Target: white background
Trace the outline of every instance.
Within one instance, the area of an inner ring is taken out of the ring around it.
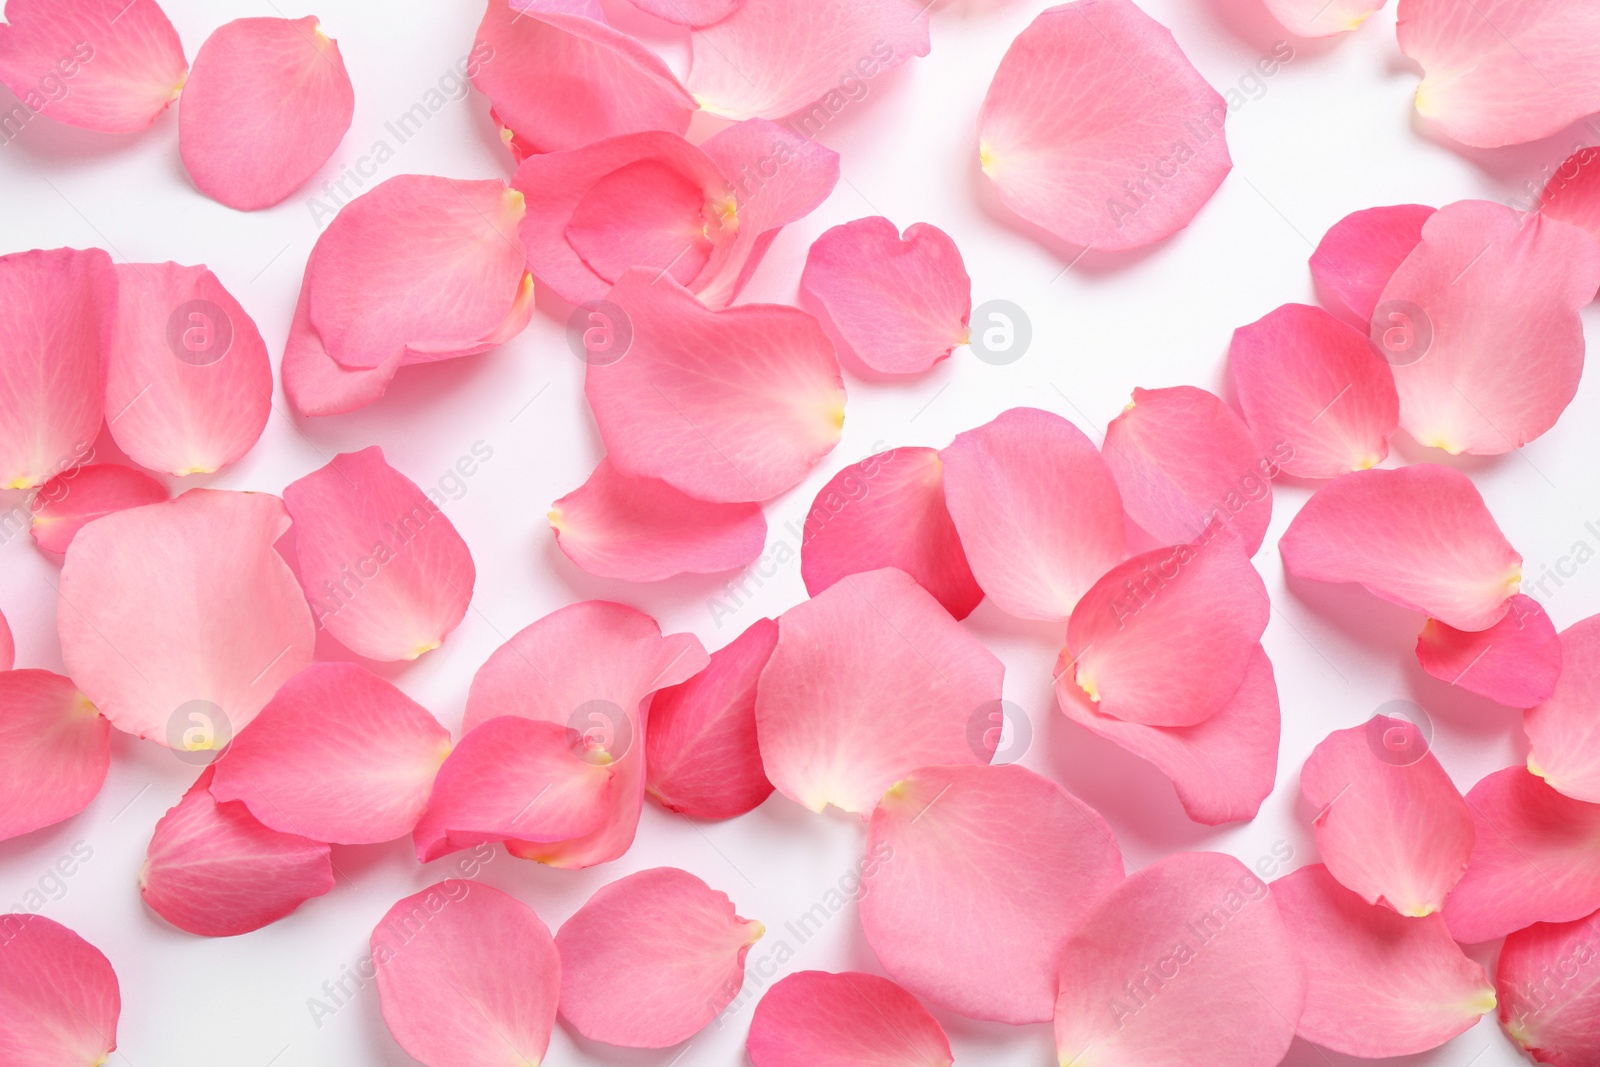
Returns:
[[[1314,302],[1305,259],[1325,228],[1350,211],[1378,204],[1507,198],[1569,153],[1580,130],[1525,148],[1467,153],[1436,140],[1410,113],[1417,72],[1395,47],[1392,10],[1334,43],[1295,42],[1296,57],[1226,124],[1236,169],[1189,229],[1159,247],[1117,257],[1089,256],[1072,268],[986,209],[973,132],[978,107],[1004,49],[1044,3],[1021,0],[993,14],[935,11],[932,55],[879,78],[820,138],[843,155],[843,181],[822,209],[780,235],[743,299],[793,302],[807,247],[825,228],[869,213],[944,227],[964,252],[977,300],[1010,299],[1032,316],[1034,345],[1017,364],[989,367],[965,350],[909,384],[849,382],[845,439],[802,486],[767,507],[773,552],[828,476],[876,448],[936,445],[1016,404],[1063,413],[1096,439],[1136,387],[1190,383],[1225,391],[1224,356],[1231,331],[1288,301]],[[561,605],[594,596],[629,603],[717,649],[760,614],[774,615],[804,596],[797,563],[784,568],[719,629],[707,606],[726,578],[689,578],[643,586],[592,579],[561,556],[543,518],[551,501],[582,483],[601,451],[562,332],[566,308],[542,296],[533,326],[510,344],[480,357],[403,370],[383,401],[349,416],[302,421],[281,398],[258,448],[230,469],[183,483],[275,492],[340,452],[381,443],[391,464],[430,489],[480,440],[494,452],[445,510],[470,544],[480,573],[471,613],[442,649],[409,666],[377,668],[456,729],[472,672],[508,635]],[[193,780],[196,770],[157,746],[117,734],[110,778],[88,811],[56,827],[0,844],[0,908],[10,910],[77,841],[94,853],[44,910],[107,953],[123,987],[118,1067],[291,1067],[411,1064],[385,1032],[371,987],[317,1027],[306,1001],[364,955],[369,930],[395,900],[451,873],[452,859],[419,868],[407,843],[335,850],[338,886],[280,923],[242,937],[209,941],[174,930],[142,906],[135,883],[152,826]],[[1286,841],[1300,863],[1316,859],[1305,811],[1296,798],[1299,764],[1329,730],[1358,724],[1389,699],[1414,699],[1433,715],[1438,753],[1460,788],[1525,756],[1518,715],[1423,676],[1411,651],[1421,619],[1350,589],[1285,583],[1275,542],[1309,488],[1279,484],[1272,530],[1256,560],[1276,604],[1265,642],[1277,669],[1285,724],[1277,789],[1254,822],[1214,830],[1188,822],[1160,773],[1060,717],[1048,684],[1061,628],[1012,621],[985,603],[966,624],[1007,662],[1006,695],[1032,717],[1033,744],[1024,761],[1097,807],[1113,825],[1131,869],[1181,849],[1222,849],[1252,863]],[[302,268],[317,234],[309,199],[321,182],[359,158],[471,48],[480,4],[325,0],[315,12],[341,47],[358,92],[353,127],[314,184],[268,212],[238,214],[195,193],[178,161],[176,107],[137,138],[91,134],[39,119],[0,153],[0,251],[101,244],[119,260],[207,263],[254,317],[277,360],[288,328]],[[553,930],[599,886],[633,870],[673,863],[699,874],[772,930],[749,960],[769,974],[779,939],[797,951],[786,969],[877,969],[851,907],[803,946],[783,930],[853,867],[864,833],[857,819],[813,815],[779,796],[731,823],[695,825],[647,806],[636,847],[620,861],[584,872],[553,871],[497,853],[481,877],[531,904]],[[1451,461],[1474,477],[1534,579],[1582,539],[1600,548],[1595,456],[1600,452],[1600,387],[1592,374],[1557,427],[1518,455],[1455,461],[1402,441],[1389,462]],[[1250,0],[1142,0],[1216,88],[1233,87],[1283,35]],[[439,111],[373,181],[409,171],[475,179],[512,174],[483,97],[475,92]],[[16,632],[19,665],[60,670],[52,589],[56,570],[23,535],[0,547],[0,605]],[[548,1064],[739,1064],[753,997],[742,1010],[681,1048],[641,1054],[589,1044],[558,1025]],[[980,1024],[944,1014],[959,1063],[1005,1067],[1054,1063],[1049,1028]],[[236,16],[309,13],[231,0],[163,0],[190,57],[215,26]],[[1438,1051],[1395,1063],[1495,1067],[1522,1061],[1490,1020]],[[1589,565],[1544,600],[1561,628],[1600,608],[1600,565]],[[607,7],[684,71],[687,35],[639,16],[620,1]],[[1354,1062],[1298,1042],[1287,1062],[1298,1067]]]

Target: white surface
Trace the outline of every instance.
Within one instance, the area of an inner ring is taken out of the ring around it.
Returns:
[[[801,487],[769,506],[769,552],[787,543],[818,488],[840,467],[887,445],[935,445],[1020,403],[1060,411],[1096,438],[1134,387],[1189,383],[1220,390],[1229,333],[1286,301],[1314,302],[1305,260],[1322,231],[1349,211],[1378,204],[1509,197],[1570,151],[1575,135],[1472,158],[1432,140],[1410,117],[1415,72],[1395,47],[1392,10],[1335,43],[1296,43],[1297,55],[1227,122],[1236,170],[1190,228],[1162,246],[1116,259],[1090,257],[1073,267],[983,210],[973,131],[978,105],[1006,46],[1044,3],[1021,0],[988,17],[936,12],[931,56],[879,78],[820,137],[843,155],[843,182],[819,212],[780,235],[744,299],[793,302],[807,246],[824,228],[868,213],[940,225],[958,241],[974,281],[975,301],[1010,299],[1032,316],[1033,349],[1011,367],[986,366],[964,351],[909,385],[851,380],[845,439]],[[0,908],[41,886],[51,895],[42,912],[76,929],[113,960],[124,996],[117,1067],[337,1067],[411,1064],[386,1034],[371,986],[318,1026],[307,1002],[364,955],[368,932],[394,900],[453,872],[457,856],[420,869],[407,844],[337,849],[338,887],[278,924],[239,938],[209,941],[174,931],[142,906],[134,884],[152,825],[193,780],[196,770],[157,746],[117,735],[112,773],[100,797],[79,818],[0,846]],[[559,554],[543,518],[550,502],[582,482],[600,453],[556,302],[541,298],[541,314],[517,340],[482,357],[402,371],[384,401],[346,417],[295,420],[282,397],[259,447],[230,470],[184,483],[275,492],[339,452],[381,443],[392,463],[424,487],[451,490],[449,471],[480,440],[494,451],[446,509],[473,549],[480,575],[472,611],[444,647],[416,664],[383,672],[456,729],[472,672],[512,632],[567,602],[598,596],[632,604],[717,649],[761,614],[775,614],[805,595],[796,562],[746,584],[755,595],[719,628],[708,605],[727,579],[686,579],[639,587],[589,578]],[[474,178],[511,174],[480,94],[447,105],[401,146],[384,125],[419,101],[471,47],[480,4],[322,0],[315,12],[340,43],[357,88],[356,120],[340,151],[314,184],[268,212],[240,215],[196,194],[178,162],[175,109],[136,139],[94,135],[39,120],[0,155],[0,251],[102,244],[119,260],[208,263],[256,320],[277,359],[316,228],[310,203],[317,186],[388,140],[397,154],[371,181],[408,171]],[[1296,805],[1298,768],[1316,741],[1396,698],[1416,699],[1433,714],[1438,752],[1460,788],[1523,757],[1519,716],[1426,678],[1410,653],[1421,620],[1349,589],[1285,585],[1275,542],[1308,490],[1279,485],[1272,531],[1257,559],[1277,608],[1265,639],[1277,670],[1285,719],[1278,788],[1253,823],[1210,830],[1187,822],[1161,774],[1061,718],[1048,687],[1060,628],[1014,622],[985,603],[967,624],[1007,661],[1006,696],[1030,713],[1035,740],[1023,763],[1053,777],[1104,812],[1133,867],[1180,849],[1222,849],[1252,863],[1288,841],[1299,864],[1316,858],[1305,814]],[[532,904],[553,930],[599,886],[632,870],[673,863],[704,877],[772,931],[754,950],[743,1007],[681,1049],[636,1054],[585,1043],[558,1025],[548,1064],[736,1065],[758,990],[791,969],[877,969],[850,907],[804,944],[784,929],[853,868],[864,833],[850,818],[817,817],[779,796],[732,823],[695,826],[647,806],[636,847],[619,862],[582,872],[552,871],[496,853],[481,878]],[[1580,540],[1599,547],[1600,386],[1592,374],[1558,427],[1518,455],[1464,462],[1535,580]],[[1235,87],[1284,34],[1234,0],[1141,0],[1217,88]],[[53,568],[23,535],[0,547],[0,605],[16,632],[20,665],[62,669],[54,629]],[[1008,1028],[942,1016],[961,1064],[1006,1067],[1053,1063],[1049,1027]],[[306,13],[232,0],[163,0],[191,56],[215,25],[245,15]],[[1396,1063],[1498,1067],[1523,1062],[1490,1020],[1438,1051]],[[1562,628],[1600,608],[1600,566],[1586,566],[1544,600]],[[681,73],[685,38],[609,3],[624,25],[650,33]],[[60,890],[46,872],[80,840],[94,853]],[[1287,1062],[1302,1067],[1355,1062],[1297,1043]],[[783,941],[794,958],[774,972]]]

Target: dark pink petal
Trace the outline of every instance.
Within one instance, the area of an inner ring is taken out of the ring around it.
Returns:
[[[220,748],[249,723],[283,683],[312,661],[315,635],[311,614],[292,572],[273,547],[291,524],[282,502],[271,494],[195,489],[174,500],[117,512],[82,527],[69,547],[61,573],[57,617],[63,659],[73,680],[117,728],[164,745],[200,750]]]
[[[1500,454],[1522,446],[1550,429],[1575,394],[1583,368],[1584,342],[1578,311],[1592,301],[1600,284],[1600,246],[1586,231],[1539,214],[1524,215],[1508,207],[1484,201],[1464,201],[1441,208],[1424,224],[1422,241],[1389,280],[1374,318],[1373,332],[1392,364],[1400,401],[1400,426],[1420,443],[1453,453]]]
[[[761,923],[739,917],[728,897],[687,872],[666,866],[636,873],[602,887],[559,930],[555,939],[562,966],[560,1015],[586,1038],[628,1048],[666,1048],[686,1040],[706,1026],[733,1000],[743,986],[745,955],[766,930]]]
[[[381,447],[372,446],[359,452],[340,454],[327,465],[285,487],[284,501],[296,524],[296,548],[301,582],[319,624],[354,653],[378,661],[411,660],[440,646],[465,615],[477,574],[467,546],[441,509],[418,486],[385,462]]]
[[[1310,268],[1320,297],[1329,310],[1365,334],[1390,277],[1421,240],[1423,226],[1436,210],[1431,207],[1407,204],[1364,209],[1347,215],[1328,230],[1310,258]]]
[[[1264,884],[1235,858],[1214,853],[1179,853],[1140,869],[1101,898],[1060,956],[1060,989],[1055,1012],[1056,1044],[1062,1067],[1272,1067],[1281,1061],[1294,1036],[1294,1024],[1301,1014],[1307,983],[1291,934]]]
[[[1175,544],[1222,532],[1239,539],[1249,556],[1259,549],[1270,521],[1272,508],[1271,477],[1276,473],[1281,450],[1274,441],[1265,452],[1252,437],[1249,426],[1215,395],[1190,385],[1152,390],[1135,389],[1129,406],[1108,424],[1102,451],[1116,481],[1129,518],[1160,542]]]
[[[248,729],[241,733],[217,762],[210,793],[219,801],[242,800],[257,820],[272,829],[338,844],[380,843],[408,835],[426,808],[436,773],[450,750],[450,734],[423,708],[386,681],[351,663],[316,663],[285,683]]]
[[[1270,660],[1259,645],[1242,683],[1222,709],[1195,726],[1171,728],[1141,725],[1101,713],[1059,662],[1056,692],[1059,707],[1074,722],[1148,761],[1171,778],[1185,812],[1194,821],[1210,825],[1252,819],[1275,784],[1281,723],[1278,693]]]
[[[612,464],[629,475],[658,478],[699,499],[723,502],[765,501],[795,486],[839,441],[844,417],[845,392],[833,346],[814,318],[794,308],[755,303],[717,312],[702,306],[687,289],[648,270],[630,270],[608,297],[631,323],[632,347],[620,361],[588,365],[585,390]]]
[[[123,465],[107,463],[73,468],[54,477],[39,490],[33,506],[32,536],[42,550],[63,555],[80,528],[98,518],[118,511],[168,500],[168,491],[164,485],[144,472]]]
[[[919,223],[907,228],[903,237],[888,219],[875,215],[826,230],[810,247],[801,281],[802,293],[822,307],[840,336],[866,367],[887,374],[916,374],[927,370],[968,340],[971,305],[971,284],[958,248],[945,232],[929,224]]]
[[[370,404],[383,395],[401,364],[402,353],[374,369],[353,369],[344,367],[328,354],[310,321],[308,300],[310,267],[303,281],[282,362],[283,389],[299,414],[310,416],[341,414]]]
[[[804,521],[801,548],[802,574],[809,594],[814,596],[848,575],[890,566],[906,572],[934,596],[957,620],[967,617],[983,597],[962,548],[960,538],[946,506],[941,453],[929,448],[903,447],[874,455],[843,469],[819,491]]]
[[[692,63],[687,85],[701,107],[712,113],[738,119],[757,117],[781,120],[841,90],[842,82],[874,77],[930,50],[927,10],[908,0],[818,0],[798,7],[783,0],[746,0],[729,17],[694,34]]]
[[[272,371],[265,345],[252,319],[209,269],[168,263],[118,265],[119,300],[112,344],[105,362],[105,404],[112,436],[130,458],[149,469],[180,476],[214,471],[242,457],[258,440],[271,412]]]
[[[1498,958],[1496,977],[1500,1021],[1508,1036],[1535,1061],[1577,1067],[1600,1062],[1600,984],[1594,981],[1592,972],[1600,926],[1600,916],[1591,915],[1577,921],[1558,924],[1537,923],[1507,936]]]
[[[148,128],[178,95],[188,70],[179,37],[155,0],[6,0],[4,24],[0,24],[0,80],[18,96],[23,107],[71,125],[112,133],[132,133]]]
[[[1357,582],[1376,596],[1465,630],[1485,630],[1504,617],[1521,581],[1522,559],[1502,534],[1470,479],[1458,471],[1430,463],[1390,470],[1369,470],[1344,475],[1321,487],[1296,515],[1278,544],[1287,571],[1296,577],[1326,582]]]
[[[0,1060],[12,1067],[59,1067],[104,1064],[116,1048],[116,1030],[122,1004],[117,976],[104,954],[68,928],[38,914],[18,913],[0,916]]]
[[[1583,917],[1600,906],[1600,866],[1593,861],[1600,846],[1600,806],[1569,798],[1518,766],[1488,774],[1465,795],[1476,826],[1476,839],[1468,870],[1449,898],[1444,914],[1453,938],[1466,944],[1490,940],[1539,922],[1564,922]]]
[[[547,4],[490,0],[467,71],[475,86],[490,98],[496,117],[534,152],[566,151],[609,137],[650,130],[683,134],[697,105],[658,56],[636,39],[594,18]]]
[[[1111,252],[1158,242],[1185,227],[1216,191],[1232,166],[1223,129],[1228,107],[1191,64],[1168,31],[1128,0],[1078,0],[1045,10],[1010,46],[989,89],[979,117],[980,161],[1007,207],[1065,242]]]
[[[1416,647],[1417,658],[1427,672],[1437,678],[1510,707],[1527,708],[1547,700],[1556,689],[1557,679],[1563,675],[1563,646],[1548,615],[1536,601],[1521,593],[1512,596],[1507,613],[1487,631],[1460,631],[1431,618],[1424,626]]]
[[[712,654],[707,668],[683,683],[661,691],[652,702],[647,744],[647,792],[665,807],[695,818],[728,819],[754,809],[774,791],[763,770],[757,738],[755,708],[757,682],[778,640],[778,623],[764,618],[758,620],[725,647]]]
[[[740,7],[744,0],[631,0],[636,7],[662,20],[678,24],[696,27],[709,26],[725,18]]]
[[[1121,498],[1110,470],[1094,445],[1068,420],[1038,409],[1016,407],[987,424],[962,433],[942,452],[944,496],[967,558],[980,586],[1004,612],[1024,618],[1065,621],[1081,597],[1104,572],[1127,557],[1126,532]]]
[[[89,455],[102,423],[101,365],[109,344],[116,303],[117,277],[109,256],[101,250],[56,249],[0,256],[0,489],[35,488]]]
[[[683,573],[705,574],[742,568],[759,557],[765,544],[766,524],[759,505],[747,503],[712,503],[696,499],[655,478],[629,476],[618,471],[608,458],[603,458],[583,486],[554,502],[548,518],[562,551],[580,567],[596,576],[639,582],[657,581]]]
[[[1272,896],[1286,924],[1294,931],[1294,943],[1307,972],[1306,1002],[1296,1030],[1300,1036],[1334,1052],[1369,1059],[1406,1056],[1436,1048],[1473,1026],[1497,1001],[1483,967],[1466,957],[1451,938],[1441,915],[1412,920],[1365,902],[1337,882],[1320,863],[1301,868],[1271,883]]]
[[[1276,20],[1291,33],[1299,37],[1314,38],[1328,37],[1357,29],[1369,16],[1384,6],[1387,0],[1266,0],[1266,6]]]
[[[969,739],[969,725],[980,708],[1000,699],[1004,665],[954,620],[935,599],[900,570],[886,569],[848,576],[819,595],[786,611],[779,619],[780,637],[758,685],[756,713],[761,754],[768,778],[782,794],[818,813],[828,805],[866,816],[886,790],[918,766],[985,764],[993,751]]]
[[[0,671],[0,841],[61,821],[80,812],[99,793],[110,764],[110,724],[68,678],[41,670],[8,670]]]
[[[1389,454],[1389,438],[1398,427],[1398,399],[1390,367],[1375,355],[1366,336],[1320,308],[1290,303],[1234,333],[1228,357],[1240,404],[1260,455],[1270,456],[1278,469],[1300,478],[1332,478],[1346,472],[1373,468]]]
[[[1529,142],[1557,133],[1571,123],[1600,109],[1600,10],[1585,0],[1547,0],[1538,4],[1512,0],[1479,0],[1463,5],[1447,0],[1401,0],[1398,9],[1398,37],[1401,51],[1422,66],[1426,75],[1416,90],[1416,110],[1449,137],[1469,145],[1488,148]]]
[[[1580,227],[1600,240],[1600,147],[1581,148],[1559,166],[1539,195],[1540,211],[1546,216]]]
[[[1057,670],[1058,685],[1075,685],[1089,695],[1100,713],[1147,726],[1192,727],[1218,713],[1238,691],[1254,659],[1271,610],[1264,583],[1234,541],[1219,539],[1209,543],[1157,549],[1132,558],[1108,571],[1080,600],[1068,624],[1066,647]]]
[[[963,1015],[1015,1024],[1047,1021],[1052,1013],[1060,952],[1101,895],[1123,880],[1123,860],[1110,829],[1098,813],[1050,781],[1018,765],[968,767],[923,767],[891,787],[871,817],[860,909],[865,936],[890,976],[918,995]]]
[[[1562,794],[1588,802],[1600,802],[1600,723],[1595,710],[1600,704],[1600,616],[1591,616],[1564,630],[1559,637],[1559,653],[1554,659],[1560,674],[1551,694],[1542,702],[1530,701],[1522,705],[1531,708],[1524,715],[1524,728],[1530,740],[1529,769]]]
[[[8,623],[3,614],[0,614],[0,670],[9,671],[13,668],[15,661],[15,650],[14,639]]]
[[[241,802],[220,803],[208,792],[214,769],[208,766],[180,801],[156,825],[139,878],[141,896],[152,909],[176,927],[201,936],[232,936],[252,931],[285,917],[308,899],[327,893],[334,885],[329,846],[297,835],[278,832],[259,823]]]
[[[536,1066],[543,1060],[555,1022],[562,977],[561,962],[548,929],[531,908],[495,888],[475,882],[449,879],[397,902],[374,929],[370,941],[382,1016],[399,1047],[430,1067]]]
[[[754,1067],[950,1067],[954,1063],[947,1036],[938,1022],[911,994],[887,979],[860,972],[801,971],[784,977],[763,995],[752,1018],[746,1047]]]

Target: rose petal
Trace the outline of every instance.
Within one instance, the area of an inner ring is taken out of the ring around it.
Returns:
[[[1600,148],[1588,147],[1578,150],[1555,170],[1539,196],[1540,211],[1546,216],[1580,227],[1600,240],[1600,164]]]
[[[282,361],[282,374],[285,393],[299,414],[310,416],[341,414],[370,404],[383,395],[401,363],[402,355],[397,355],[374,369],[353,369],[342,366],[328,354],[310,321],[308,296],[311,270],[308,263]]]
[[[1524,714],[1524,728],[1532,744],[1527,766],[1557,791],[1581,801],[1600,802],[1600,733],[1594,710],[1600,700],[1600,616],[1591,616],[1561,632],[1556,663],[1560,674],[1551,694]]]
[[[116,1032],[122,1004],[117,976],[104,954],[68,928],[40,915],[22,913],[0,916],[0,1059],[12,1067],[57,1067],[65,1064],[104,1064],[116,1047]]]
[[[1329,310],[1349,324],[1366,332],[1389,279],[1421,240],[1424,223],[1435,213],[1435,208],[1412,204],[1375,207],[1348,214],[1328,230],[1310,257],[1310,268],[1320,297]]]
[[[1574,922],[1558,924],[1537,923],[1507,936],[1498,958],[1496,980],[1501,1025],[1522,1050],[1537,1062],[1576,1065],[1600,1062],[1600,984],[1593,981],[1592,968],[1600,917],[1591,915]]]
[[[746,1044],[753,1067],[952,1067],[953,1057],[943,1028],[912,995],[888,979],[860,972],[800,971],[781,979],[764,994],[753,1015]]]
[[[68,678],[41,670],[9,670],[0,671],[0,841],[59,822],[82,811],[101,789],[110,764],[110,724]]]
[[[1511,707],[1528,708],[1550,698],[1563,671],[1562,644],[1548,615],[1531,597],[1516,593],[1506,614],[1488,630],[1470,632],[1458,630],[1431,618],[1425,625],[1416,645],[1416,656],[1427,673],[1451,684]]]
[[[167,487],[147,474],[130,467],[107,463],[73,468],[54,477],[39,490],[34,502],[31,534],[41,550],[63,555],[76,534],[84,525],[108,514],[147,504],[163,502],[168,499]],[[6,666],[0,656],[0,666]]]
[[[1276,20],[1294,35],[1309,38],[1328,37],[1355,30],[1372,14],[1383,7],[1387,0],[1310,0],[1266,0],[1266,6]]]
[[[3,614],[0,614],[0,670],[9,671],[15,666],[15,647],[12,632]]]
[[[665,21],[693,27],[709,26],[726,18],[741,6],[744,0],[630,0],[639,9]]]

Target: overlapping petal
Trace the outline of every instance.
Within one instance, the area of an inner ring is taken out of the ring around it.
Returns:
[[[401,365],[402,355],[397,355],[378,367],[370,369],[352,369],[343,366],[329,355],[310,320],[308,299],[310,270],[308,265],[307,278],[303,281],[282,360],[283,389],[299,414],[310,416],[341,414],[370,404],[382,396]]]
[[[1386,0],[1313,0],[1267,0],[1266,6],[1273,16],[1286,29],[1297,36],[1309,38],[1328,37],[1357,29],[1370,15],[1384,6]]]
[[[121,1005],[120,990],[116,974],[104,954],[68,928],[38,914],[19,913],[0,916],[0,1059],[12,1067],[58,1067],[69,1064],[102,1064],[115,1049]]]
[[[801,971],[785,977],[769,989],[755,1008],[746,1045],[753,1067],[951,1067],[953,1060],[948,1039],[938,1021],[909,993],[895,983],[875,975],[858,972]]]
[[[63,555],[76,534],[84,525],[108,514],[169,499],[166,487],[148,474],[130,467],[108,463],[75,467],[56,476],[40,488],[33,505],[32,536],[42,550]]]
[[[1591,616],[1564,630],[1559,636],[1558,679],[1547,698],[1526,712],[1523,726],[1530,740],[1529,769],[1557,791],[1579,800],[1600,804],[1600,721],[1594,712],[1600,701],[1600,616]],[[1509,661],[1505,666],[1509,674],[1513,666]]]
[[[1556,168],[1539,197],[1540,211],[1549,217],[1580,227],[1600,241],[1600,147],[1588,147],[1580,149]]]
[[[1508,1036],[1535,1061],[1576,1067],[1600,1061],[1600,987],[1592,973],[1600,931],[1600,916],[1592,915],[1576,921],[1557,924],[1538,923],[1508,935],[1499,955],[1496,970],[1496,989],[1500,1006],[1499,1019]]]
[[[678,24],[699,27],[711,25],[724,19],[739,7],[745,0],[631,0],[636,7],[660,19]]]
[[[43,670],[8,670],[0,671],[0,841],[61,821],[79,813],[99,793],[110,765],[110,725],[69,679]]]
[[[1423,226],[1436,210],[1429,206],[1409,204],[1362,209],[1346,216],[1329,228],[1310,258],[1310,268],[1321,300],[1333,313],[1357,329],[1367,331],[1386,285],[1396,270],[1421,240]]]
[[[1510,707],[1527,708],[1547,700],[1555,690],[1558,678],[1563,674],[1563,646],[1547,613],[1533,598],[1521,593],[1512,596],[1506,614],[1490,628],[1477,632],[1461,631],[1431,618],[1425,625],[1415,649],[1419,662],[1430,675]]]

